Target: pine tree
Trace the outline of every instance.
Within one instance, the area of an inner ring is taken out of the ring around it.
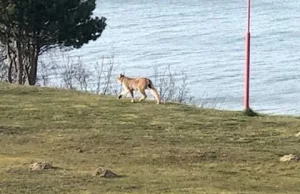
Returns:
[[[0,0],[0,43],[5,47],[9,68],[9,73],[8,77],[10,82],[16,81],[17,83],[22,84],[27,80],[30,85],[35,85],[37,76],[38,59],[41,54],[54,48],[79,48],[91,41],[97,40],[101,35],[106,26],[106,17],[93,17],[93,11],[96,6],[95,0]],[[12,79],[15,72],[16,78]]]

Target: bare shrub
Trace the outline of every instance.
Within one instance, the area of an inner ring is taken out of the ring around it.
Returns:
[[[42,61],[39,64],[39,69],[37,79],[37,84],[43,86],[48,86],[49,84],[50,75],[49,71],[50,73],[50,68],[47,64]]]
[[[95,85],[96,89],[95,92],[96,94],[100,94],[101,93],[101,89],[102,85],[101,86],[102,80],[104,77],[103,73],[104,69],[104,57],[102,57],[102,60],[100,64],[97,61],[96,63],[93,68],[94,68],[95,72],[95,78],[96,82]]]
[[[170,66],[160,69],[157,67],[154,68],[154,81],[158,90],[160,95],[163,102],[171,102],[188,103],[192,102],[193,98],[193,97],[189,95],[189,89],[187,83],[187,76],[183,70],[179,73],[172,71]]]
[[[81,61],[79,57],[77,63],[75,63],[73,71],[75,75],[74,76],[76,81],[79,86],[81,91],[85,91],[86,92],[88,91],[88,87],[91,76],[91,70],[90,72],[89,68],[84,67],[83,63]]]
[[[52,86],[59,85],[59,87],[87,92],[93,92],[97,94],[106,95],[117,94],[117,87],[114,82],[113,77],[113,73],[115,70],[115,63],[113,55],[109,56],[103,56],[100,62],[96,62],[95,64],[86,64],[78,57],[73,57],[63,52],[58,53],[60,54],[54,53],[49,54],[47,58],[40,61],[38,72],[38,84],[42,86]]]
[[[189,92],[190,92],[188,87],[187,80],[188,79],[186,74],[183,69],[179,77],[178,91],[175,97],[175,101],[181,103],[191,103],[194,99],[194,97],[190,96]]]
[[[106,95],[110,94],[108,95],[116,94],[117,90],[116,89],[116,85],[113,83],[115,82],[113,79],[113,72],[114,72],[116,67],[114,57],[114,55],[113,55],[106,57],[102,57],[102,59],[100,64],[100,66],[98,62],[94,67],[95,71],[94,77],[96,77],[96,92],[97,94]]]
[[[220,106],[226,99],[218,96],[214,97],[209,96],[205,93],[202,94],[202,97],[196,98],[190,95],[190,90],[188,86],[188,77],[184,70],[182,70],[179,72],[172,71],[171,67],[169,66],[162,68],[154,67],[154,75],[153,75],[155,83],[160,95],[163,102],[176,102],[190,105],[203,108],[220,108]]]

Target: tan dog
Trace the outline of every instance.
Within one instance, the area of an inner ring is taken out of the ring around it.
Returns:
[[[146,99],[147,97],[146,93],[145,92],[146,89],[150,89],[150,91],[155,98],[157,102],[157,104],[160,104],[160,97],[158,93],[151,80],[148,78],[140,77],[142,78],[131,78],[127,77],[123,74],[119,74],[121,75],[116,79],[122,84],[123,88],[123,91],[118,95],[118,99],[122,98],[123,94],[125,97],[129,92],[131,96],[131,102],[135,102],[134,96],[133,93],[134,90],[140,90],[138,91],[142,94],[142,98],[139,99],[139,101],[142,101]]]

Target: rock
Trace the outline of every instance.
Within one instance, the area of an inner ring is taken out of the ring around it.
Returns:
[[[299,137],[300,137],[300,132],[299,132],[294,136]]]
[[[294,161],[298,161],[299,159],[300,158],[292,154],[288,154],[290,155],[285,155],[280,158],[280,161],[283,162],[289,162],[293,160]]]
[[[32,164],[29,166],[29,169],[32,171],[39,171],[49,169],[55,169],[55,167],[53,167],[50,163],[44,162],[36,162]]]
[[[96,169],[94,173],[94,176],[98,176],[106,178],[115,178],[119,176],[115,173],[108,169],[104,169],[103,167],[100,167]]]

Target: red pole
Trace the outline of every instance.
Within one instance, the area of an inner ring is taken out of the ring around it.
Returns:
[[[245,62],[245,90],[244,103],[245,109],[249,109],[249,96],[250,78],[250,0],[248,0],[247,7],[247,28],[245,40],[245,55],[246,53]]]

